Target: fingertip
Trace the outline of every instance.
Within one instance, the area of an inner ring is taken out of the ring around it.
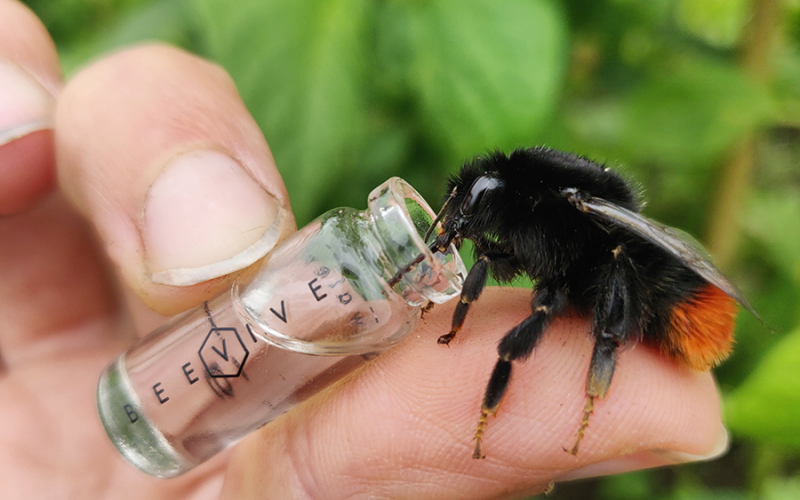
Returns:
[[[727,453],[730,444],[728,431],[722,426],[720,432],[711,448],[704,454],[696,454],[660,448],[639,451],[626,455],[586,465],[570,471],[563,475],[554,479],[555,483],[631,472],[651,468],[692,463],[713,460]]]
[[[46,29],[35,15],[25,6],[15,0],[1,0],[0,5],[0,215],[7,215],[24,210],[34,204],[54,187],[54,157],[52,119],[55,97],[60,86],[61,70],[54,44]]]
[[[62,75],[60,62],[55,45],[45,26],[27,6],[16,0],[0,0],[0,58],[17,65],[21,68],[40,84],[44,91],[53,96],[57,95],[62,85]]]

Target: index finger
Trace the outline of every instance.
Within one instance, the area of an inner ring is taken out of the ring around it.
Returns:
[[[710,374],[685,369],[642,346],[622,352],[609,395],[597,403],[595,414],[577,457],[568,453],[583,412],[586,373],[592,351],[589,320],[572,316],[554,322],[529,360],[518,363],[501,410],[490,422],[484,441],[485,460],[472,459],[474,433],[484,388],[496,359],[497,340],[528,314],[530,290],[489,288],[480,297],[460,338],[448,348],[438,345],[435,338],[448,330],[453,305],[438,306],[420,325],[416,337],[381,356],[356,375],[246,439],[235,451],[228,473],[223,498],[297,498],[300,491],[307,498],[350,498],[354,497],[464,499],[522,497],[540,492],[553,480],[614,473],[711,457],[724,451],[727,433],[722,425],[716,387]],[[259,487],[269,483],[269,491]]]

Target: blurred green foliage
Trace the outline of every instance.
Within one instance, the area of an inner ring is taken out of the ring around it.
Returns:
[[[736,354],[716,371],[726,402],[733,451],[719,461],[556,486],[551,498],[762,499],[800,499],[800,314],[800,32],[800,3],[796,0],[502,0],[242,0],[232,3],[221,0],[27,0],[55,37],[68,76],[101,53],[152,39],[175,44],[213,60],[229,71],[271,146],[301,225],[333,205],[365,206],[367,192],[391,175],[403,176],[431,201],[441,198],[446,178],[468,157],[489,150],[541,144],[578,152],[612,165],[641,183],[649,200],[648,215],[702,237],[727,228],[728,242],[710,241],[712,247],[732,243],[736,254],[722,264],[776,333],[772,334],[749,314],[740,315]],[[746,166],[742,184],[733,190],[726,182],[738,164]],[[726,197],[733,200],[735,209],[719,209]]]

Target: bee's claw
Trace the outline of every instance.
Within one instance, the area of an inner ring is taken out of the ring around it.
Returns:
[[[445,335],[440,336],[437,341],[438,345],[439,344],[449,345],[449,344],[455,336],[456,332],[452,331],[451,332]]]

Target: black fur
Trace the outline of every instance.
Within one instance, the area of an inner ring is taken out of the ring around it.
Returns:
[[[459,245],[465,239],[473,240],[476,259],[485,259],[468,276],[451,331],[440,338],[440,343],[449,343],[461,327],[470,304],[478,299],[486,280],[485,264],[497,281],[506,282],[523,273],[535,282],[531,316],[509,332],[500,342],[498,366],[487,388],[476,438],[475,457],[482,457],[480,448],[487,417],[496,411],[511,377],[511,361],[528,357],[550,320],[569,309],[594,318],[593,334],[596,344],[587,382],[587,409],[572,452],[576,453],[596,397],[604,397],[613,376],[617,348],[631,342],[644,340],[666,345],[670,334],[670,316],[675,305],[691,300],[706,281],[685,261],[627,229],[580,210],[565,192],[577,193],[588,198],[599,198],[637,214],[642,206],[634,186],[616,172],[580,156],[542,147],[514,151],[509,155],[497,152],[468,163],[449,181],[447,201],[441,215],[441,232],[430,248],[443,251],[451,242]]]
[[[561,193],[564,188],[573,187],[636,212],[641,208],[636,189],[619,174],[585,158],[551,149],[539,147],[513,151],[509,156],[497,152],[468,164],[449,182],[449,192],[456,188],[455,195],[442,219],[447,234],[449,225],[461,220],[459,210],[469,188],[478,177],[489,174],[498,178],[502,184],[484,195],[480,207],[453,239],[471,239],[475,244],[476,259],[485,253],[505,254],[508,258],[490,260],[489,271],[498,281],[508,282],[521,273],[563,291],[571,304],[584,313],[592,312],[603,289],[600,284],[611,260],[611,251],[620,243],[625,244],[628,253],[638,271],[637,296],[648,295],[639,304],[642,331],[658,335],[652,328],[653,312],[688,296],[704,281],[677,259],[655,246],[625,231],[605,225],[575,209]]]

